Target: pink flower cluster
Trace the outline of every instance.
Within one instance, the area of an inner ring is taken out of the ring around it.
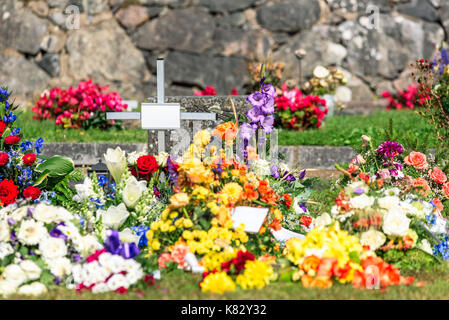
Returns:
[[[90,122],[88,120],[98,116],[102,113],[104,121],[98,121],[92,125],[104,128],[108,126],[104,114],[107,112],[120,112],[126,109],[127,105],[122,103],[122,99],[117,92],[107,92],[109,86],[102,87],[94,83],[90,80],[80,82],[77,88],[70,87],[67,91],[57,87],[50,90],[49,93],[44,93],[32,109],[35,114],[34,119],[42,120],[47,119],[56,119],[56,124],[74,128],[88,127]]]
[[[406,90],[402,91],[401,90],[394,94],[393,94],[385,90],[382,94],[383,98],[387,99],[388,103],[387,110],[394,109],[398,110],[406,108],[409,109],[413,109],[417,106],[420,106],[424,104],[426,100],[426,97],[419,95],[418,88],[414,85],[410,85]]]
[[[297,87],[289,91],[285,84],[281,87],[283,91],[282,94],[275,98],[275,100],[277,111],[282,127],[297,130],[303,130],[315,127],[320,128],[323,120],[328,112],[328,109],[326,105],[326,100],[322,99],[318,96],[311,95],[305,96]]]
[[[194,92],[194,95],[197,96],[214,96],[216,95],[216,91],[214,87],[212,86],[206,86],[204,90]],[[231,95],[239,95],[239,94],[236,88],[233,88],[231,91]]]

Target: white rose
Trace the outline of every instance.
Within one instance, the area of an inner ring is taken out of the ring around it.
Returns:
[[[26,282],[28,278],[26,274],[19,265],[15,264],[11,264],[6,267],[5,268],[2,274],[2,277],[6,280],[16,285],[16,287],[20,286],[22,283]]]
[[[50,260],[58,258],[63,257],[68,254],[67,253],[67,247],[63,239],[59,238],[48,237],[40,242],[39,246],[39,250],[40,250],[42,255],[46,260]]]
[[[105,163],[107,167],[114,179],[117,184],[120,183],[123,173],[127,170],[127,162],[126,158],[125,153],[119,146],[115,149],[108,148],[106,154],[104,154]]]
[[[42,222],[38,222],[34,220],[26,220],[22,222],[17,235],[19,241],[27,245],[35,245],[39,243],[42,239],[48,235],[47,229],[44,226]]]
[[[30,260],[24,260],[20,262],[19,265],[25,273],[27,276],[28,280],[35,280],[39,278],[41,274],[41,269],[37,264]]]
[[[43,284],[39,282],[34,282],[28,285],[25,285],[19,288],[18,293],[18,294],[22,295],[33,296],[38,296],[46,293],[47,291],[47,289],[44,284]]]
[[[0,296],[8,296],[14,294],[15,294],[16,291],[18,286],[13,282],[12,282],[5,280],[0,280]]]
[[[127,207],[131,208],[135,207],[137,203],[142,195],[143,192],[147,189],[146,186],[146,181],[139,181],[133,176],[131,176],[127,181],[125,187],[122,192],[122,196],[123,200]]]
[[[121,203],[117,206],[112,206],[107,209],[107,211],[102,210],[98,210],[96,214],[102,217],[102,221],[105,228],[117,229],[125,222],[129,215],[129,212],[128,212],[124,203]]]
[[[380,207],[384,209],[389,210],[396,207],[399,207],[400,201],[400,200],[398,197],[394,196],[385,196],[387,197],[380,198],[378,199],[378,203]]]
[[[134,151],[130,153],[129,153],[127,157],[128,164],[131,165],[135,165],[137,163],[137,159],[142,156],[147,154],[144,152],[138,152]]]
[[[349,200],[350,206],[355,209],[363,209],[369,207],[370,207],[374,204],[374,200],[375,200],[373,197],[362,194],[363,195],[353,197]]]
[[[42,202],[36,206],[33,213],[33,218],[37,220],[47,224],[57,222],[65,221],[69,221],[74,218],[72,214],[64,208],[50,205]]]
[[[313,75],[318,78],[322,79],[328,77],[329,75],[330,74],[328,69],[322,66],[317,66],[313,71]]]
[[[408,234],[409,227],[410,223],[410,219],[406,215],[400,208],[396,207],[391,209],[384,215],[383,222],[383,230],[386,235],[393,236],[402,237]]]
[[[111,264],[111,260],[113,256],[111,253],[105,252],[99,256],[98,261],[102,266],[107,267]]]
[[[251,165],[251,166],[253,170],[257,175],[261,177],[270,175],[271,173],[271,166],[269,162],[265,160],[261,159],[257,160],[254,160]]]
[[[127,228],[120,232],[119,233],[119,239],[123,242],[131,243],[135,243],[136,245],[139,243],[140,237],[137,235],[136,235],[134,231],[129,228]]]
[[[426,238],[419,243],[417,247],[431,255],[433,255],[433,250],[430,244]]]
[[[69,259],[65,257],[59,257],[61,258],[52,259],[47,261],[50,270],[53,275],[61,278],[67,275],[70,275],[72,270],[72,265]]]
[[[8,242],[10,239],[10,228],[7,222],[5,221],[1,221],[0,219],[0,242]]]
[[[13,253],[14,253],[14,249],[13,248],[9,243],[1,242],[0,243],[0,260]]]
[[[111,270],[114,273],[118,273],[125,270],[125,261],[127,261],[120,256],[118,255],[112,255],[109,262],[108,266]]]
[[[165,152],[161,152],[155,157],[157,162],[160,167],[165,167],[167,166],[167,162],[169,155],[169,154]]]
[[[337,102],[342,103],[347,103],[351,101],[352,99],[352,92],[348,87],[344,86],[341,86],[337,88],[335,92],[335,98]]]
[[[325,213],[315,218],[312,224],[313,227],[311,228],[318,227],[325,227],[331,224],[332,224],[333,221],[331,217],[328,213]]]
[[[372,229],[361,234],[360,239],[360,243],[365,246],[369,246],[372,251],[376,250],[384,244],[386,240],[386,237],[382,232]]]

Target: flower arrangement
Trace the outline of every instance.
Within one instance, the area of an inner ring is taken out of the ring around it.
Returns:
[[[405,109],[413,109],[416,107],[422,106],[427,98],[423,97],[425,96],[420,96],[417,86],[412,84],[408,86],[406,90],[400,90],[396,93],[392,93],[388,91],[382,92],[382,97],[388,100],[388,104],[386,108],[388,110],[394,109],[398,110]]]
[[[334,219],[340,221],[345,229],[359,236],[361,243],[376,251],[384,257],[401,256],[411,249],[420,251],[436,257],[445,259],[444,249],[439,250],[445,246],[447,233],[447,222],[443,215],[448,197],[447,191],[448,187],[446,174],[423,154],[415,151],[406,152],[401,145],[393,141],[386,141],[376,148],[372,145],[371,138],[363,136],[365,151],[354,158],[347,171],[337,166],[349,178],[345,183],[350,181],[340,193],[331,212]],[[394,252],[404,252],[399,255]]]
[[[122,99],[117,92],[108,92],[108,86],[103,87],[93,82],[90,78],[89,80],[80,82],[77,88],[70,88],[66,90],[56,87],[52,89],[48,92],[44,92],[32,110],[36,114],[33,118],[39,120],[50,119],[54,119],[57,125],[63,126],[64,128],[87,129],[91,127],[106,129],[112,125],[121,126],[118,122],[110,121],[106,120],[106,112],[119,112],[123,111],[127,108],[126,104],[122,103]]]
[[[298,130],[305,130],[311,128],[321,128],[323,120],[328,112],[328,108],[326,106],[326,100],[314,95],[304,95],[297,87],[289,91],[286,85],[282,85],[282,94],[275,98],[276,109],[276,113],[278,120],[278,125],[283,128]]]
[[[24,206],[10,205],[0,210],[0,262],[1,268],[0,295],[7,296],[15,293],[31,295],[39,295],[46,292],[48,286],[65,282],[72,273],[72,268],[77,263],[101,247],[95,236],[81,233],[79,227],[79,219],[64,208],[41,203],[33,206]]]
[[[369,251],[364,250],[357,237],[350,235],[345,231],[341,230],[338,223],[328,227],[317,227],[307,234],[304,240],[294,238],[287,240],[284,252],[286,258],[297,268],[285,268],[284,273],[294,281],[301,281],[304,288],[320,288],[324,289],[332,287],[335,280],[341,283],[352,283],[355,288],[384,288],[391,285],[410,284],[414,281],[413,277],[405,278],[401,277],[399,270],[393,266],[389,265]]]
[[[335,94],[338,87],[346,84],[347,80],[344,75],[343,72],[334,67],[329,68],[329,69],[322,66],[317,66],[313,71],[313,77],[305,83],[302,89],[305,94],[309,95],[313,95],[320,96],[328,94]]]
[[[271,261],[264,256],[258,259],[249,251],[241,250],[234,252],[229,260],[222,262],[220,266],[211,270],[207,271],[203,274],[203,278],[199,285],[202,291],[222,294],[228,291],[233,291],[236,289],[237,285],[244,290],[254,289],[256,288],[260,290],[272,281],[275,275]]]
[[[14,112],[18,107],[9,103],[10,93],[6,88],[0,88],[0,135],[0,201],[2,206],[6,206],[14,203],[19,199],[26,199],[30,201],[48,200],[53,194],[48,191],[59,181],[74,171],[74,164],[72,160],[65,157],[55,156],[46,160],[42,155],[43,141],[42,137],[34,141],[25,140],[21,132],[22,128],[15,125],[17,118]]]
[[[121,243],[118,232],[114,230],[108,230],[104,249],[97,250],[87,258],[85,263],[75,265],[72,270],[74,284],[69,284],[69,288],[75,286],[76,291],[88,290],[93,293],[116,292],[122,294],[127,293],[129,288],[139,282],[144,276],[141,265],[133,258],[139,254],[139,250],[135,244]]]

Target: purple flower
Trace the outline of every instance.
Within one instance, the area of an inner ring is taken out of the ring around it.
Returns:
[[[270,115],[265,118],[261,124],[262,127],[265,132],[265,133],[269,133],[273,132],[274,118],[274,116]]]
[[[51,237],[58,238],[60,238],[64,240],[65,241],[67,241],[68,237],[64,234],[58,229],[57,228],[53,228],[49,233]]]
[[[380,154],[385,158],[393,158],[399,154],[403,153],[403,148],[399,143],[392,141],[386,141],[380,145],[376,152]]]
[[[74,254],[72,257],[72,258],[74,262],[79,262],[81,259],[82,261],[82,257],[78,254]]]
[[[34,209],[33,207],[29,207],[27,212],[29,217],[32,218],[33,217]]]
[[[247,101],[249,101],[253,107],[260,108],[264,105],[266,104],[266,95],[258,91],[252,94],[247,97]]]
[[[246,114],[249,119],[254,123],[261,122],[265,119],[264,115],[258,107],[253,107],[252,109],[248,110]]]
[[[107,237],[105,243],[105,248],[109,253],[114,254],[119,254],[121,243],[121,242],[119,238],[119,232],[116,230],[107,230],[106,233]]]
[[[271,97],[276,97],[277,95],[276,89],[270,84],[264,84],[261,89],[261,92],[266,94]]]
[[[442,62],[444,65],[445,66],[449,65],[449,56],[448,52],[446,48],[443,48],[441,51],[441,58]]]
[[[305,214],[307,211],[307,207],[304,203],[300,203],[299,206],[303,211]]]
[[[123,245],[121,246],[119,254],[124,258],[126,259],[130,259],[135,257],[136,256],[141,252],[135,243],[123,243]]]
[[[14,218],[8,218],[8,220],[7,221],[9,226],[11,226],[15,225],[16,221]]]
[[[284,175],[286,181],[291,182],[297,181],[296,180],[296,179],[293,174],[291,174],[288,172],[287,171]]]
[[[360,188],[358,188],[353,191],[355,195],[356,194],[361,194],[365,193],[365,190]]]
[[[279,170],[277,165],[273,165],[271,168],[271,176],[275,178],[279,178],[280,177]]]
[[[305,177],[306,173],[306,172],[305,168],[302,172],[300,172],[299,176],[299,180],[301,180]]]
[[[274,103],[274,99],[273,97],[269,97],[267,96],[265,100],[265,103],[261,106],[260,107],[261,111],[265,114],[271,114],[275,112]]]
[[[240,137],[246,140],[248,140],[252,138],[254,134],[254,129],[251,125],[247,123],[243,123],[240,127],[240,131],[239,133]]]

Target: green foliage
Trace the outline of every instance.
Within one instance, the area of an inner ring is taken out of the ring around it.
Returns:
[[[403,272],[408,272],[428,271],[436,265],[440,263],[438,259],[431,255],[417,248],[413,248],[406,251],[392,250],[387,251],[380,256],[387,262],[394,265],[399,268]]]
[[[76,192],[68,186],[71,181],[76,182],[80,181],[84,178],[84,174],[81,169],[76,169],[66,176],[53,187],[53,191],[55,192],[55,197],[53,201],[55,205],[60,205],[67,208],[71,207],[75,203],[73,203],[72,199]]]

